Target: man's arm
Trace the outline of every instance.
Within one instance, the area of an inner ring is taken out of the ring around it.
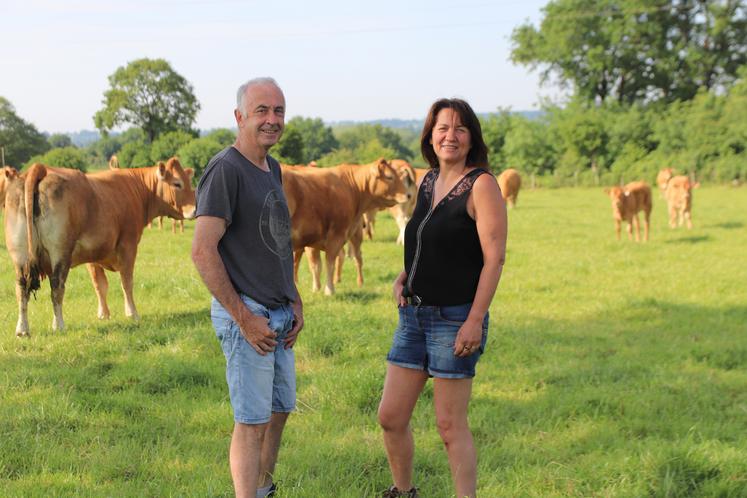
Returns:
[[[191,257],[198,272],[209,291],[223,306],[238,324],[243,336],[259,354],[264,355],[273,350],[277,343],[275,339],[276,334],[270,330],[266,319],[253,314],[245,305],[231,283],[223,262],[218,252],[218,244],[226,230],[226,221],[220,217],[200,216],[196,220]]]

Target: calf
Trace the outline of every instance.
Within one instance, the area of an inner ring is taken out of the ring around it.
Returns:
[[[688,229],[692,228],[691,214],[692,204],[692,189],[699,187],[699,182],[691,182],[687,176],[679,175],[671,178],[667,183],[665,193],[665,197],[668,205],[669,219],[669,224],[671,228],[682,226],[684,220]]]
[[[651,188],[644,182],[640,181],[630,183],[622,187],[613,187],[605,189],[605,193],[610,197],[612,204],[613,217],[615,221],[615,227],[617,239],[620,240],[621,223],[624,219],[627,223],[627,229],[629,240],[632,240],[632,226],[634,223],[636,232],[635,237],[636,242],[640,241],[640,228],[638,214],[639,210],[644,212],[644,240],[648,242],[649,238],[650,215],[652,207]]]
[[[76,170],[49,167],[36,163],[24,174],[25,180],[13,182],[7,193],[5,227],[6,243],[16,272],[16,293],[19,309],[16,336],[29,336],[27,313],[29,293],[40,288],[40,279],[49,276],[54,313],[53,330],[64,329],[62,310],[66,279],[70,268],[86,262],[98,299],[98,318],[109,318],[109,311],[106,301],[108,286],[105,270],[120,272],[127,316],[138,319],[133,297],[133,273],[137,248],[145,224],[156,216],[164,215],[179,219],[194,216],[195,194],[190,185],[188,176],[176,159],[152,167],[115,170],[86,174]]]

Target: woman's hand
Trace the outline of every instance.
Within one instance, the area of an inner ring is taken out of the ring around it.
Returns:
[[[395,280],[393,284],[393,295],[394,299],[399,307],[406,306],[407,303],[405,298],[402,295],[404,288],[404,286],[407,276],[406,272],[402,271]]]
[[[454,347],[454,355],[460,357],[467,357],[479,350],[482,343],[482,320],[476,321],[468,318],[461,326],[457,334]]]

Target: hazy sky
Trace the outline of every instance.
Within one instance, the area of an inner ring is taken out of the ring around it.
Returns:
[[[509,62],[511,30],[527,20],[537,25],[545,0],[465,0],[461,2],[437,0],[381,0],[369,1],[279,0],[262,2],[231,0],[65,0],[0,0],[1,37],[0,46],[0,95],[10,100],[19,115],[42,131],[57,132],[94,128],[92,116],[100,107],[109,76],[119,67],[140,57],[164,58],[191,83],[202,108],[196,120],[197,128],[234,127],[235,89],[249,77],[274,76],[286,94],[288,116],[320,117],[326,121],[390,118],[421,119],[435,98],[457,96],[467,99],[478,112],[491,112],[502,106],[517,110],[537,109],[540,95],[553,95],[554,88],[540,88],[538,75]]]

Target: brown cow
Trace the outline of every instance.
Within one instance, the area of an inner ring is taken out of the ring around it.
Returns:
[[[110,170],[113,170],[120,169],[120,165],[118,161],[118,159],[116,155],[112,155],[109,161],[108,166]]]
[[[415,170],[406,160],[394,159],[390,163],[402,180],[410,196],[408,200],[388,208],[389,212],[397,224],[400,230],[397,240],[397,244],[404,245],[404,229],[413,212],[417,194],[417,190]],[[362,216],[363,235],[369,240],[373,239],[377,210],[370,210]]]
[[[336,258],[346,242],[360,225],[361,216],[365,211],[387,207],[407,200],[407,193],[402,181],[387,161],[382,159],[364,166],[345,164],[328,168],[283,167],[283,185],[291,217],[291,233],[296,271],[305,247],[313,277],[313,291],[320,290],[320,251],[325,251],[327,264],[327,281],[324,294],[330,295],[334,293],[333,275]],[[362,282],[362,262],[359,250],[355,257],[359,275],[359,282]]]
[[[623,220],[627,221],[627,229],[629,240],[632,240],[632,226],[634,223],[636,232],[635,237],[636,242],[640,241],[640,227],[638,215],[639,210],[644,212],[644,240],[648,242],[649,238],[650,215],[652,208],[651,188],[645,182],[639,181],[630,183],[622,187],[612,187],[604,190],[611,200],[616,233],[618,241],[620,239],[621,223]]]
[[[106,301],[108,285],[104,270],[119,271],[125,298],[125,315],[139,319],[132,296],[134,266],[138,244],[145,224],[155,216],[164,215],[178,218],[194,216],[195,194],[190,185],[189,178],[176,159],[152,167],[104,171],[87,175],[79,171],[35,164],[23,175],[24,181],[13,182],[7,193],[5,227],[6,243],[16,271],[16,292],[19,308],[19,316],[16,329],[16,336],[29,336],[27,306],[30,292],[39,289],[41,277],[49,276],[54,311],[53,330],[64,329],[62,310],[66,279],[70,268],[86,262],[98,299],[98,318],[109,318],[109,311]]]
[[[668,205],[669,219],[669,224],[672,229],[681,225],[685,222],[688,229],[692,228],[691,214],[692,202],[692,189],[699,187],[699,182],[691,182],[687,176],[679,175],[673,177],[666,183],[665,196]]]
[[[497,180],[503,197],[511,208],[515,207],[518,195],[521,185],[521,178],[518,171],[512,168],[510,168],[505,170],[499,175]]]

